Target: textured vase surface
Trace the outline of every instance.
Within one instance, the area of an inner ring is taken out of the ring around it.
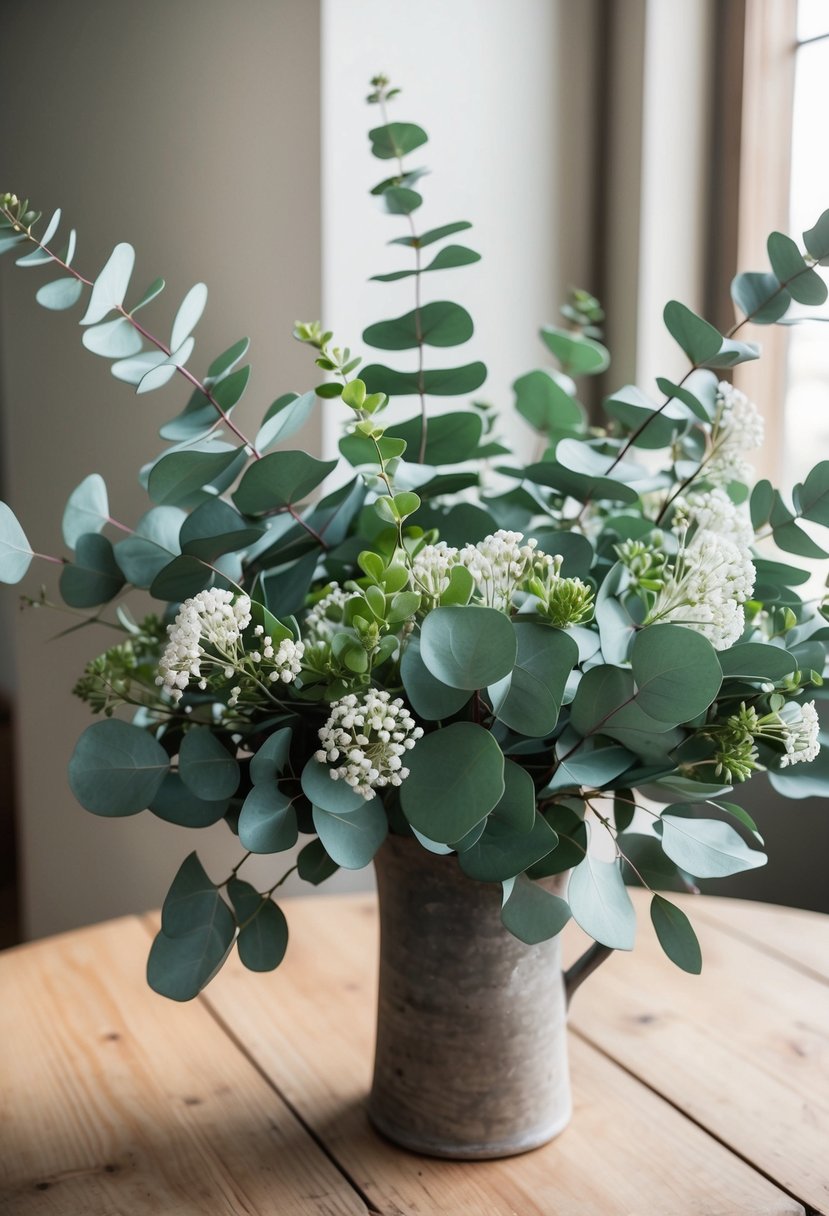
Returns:
[[[409,837],[389,836],[375,860],[381,923],[380,972],[375,1067],[368,1117],[382,1134],[408,1149],[436,1156],[464,1159],[483,1159],[523,1153],[548,1141],[564,1128],[572,1114],[566,1040],[566,1008],[558,938],[528,947],[505,930],[500,919],[501,885],[473,881],[462,872],[455,856],[434,856]],[[564,880],[559,876],[544,881],[546,888],[558,891]]]

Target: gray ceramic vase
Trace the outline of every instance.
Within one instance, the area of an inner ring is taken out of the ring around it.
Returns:
[[[380,969],[375,1070],[369,1105],[369,1119],[382,1134],[405,1148],[430,1155],[462,1159],[484,1159],[518,1154],[542,1145],[563,1130],[572,1115],[566,1037],[566,998],[558,938],[528,947],[505,930],[500,919],[500,885],[473,881],[462,872],[454,856],[434,856],[411,838],[390,835],[375,859],[381,923]],[[567,879],[563,874],[543,881],[548,889],[560,892]]]

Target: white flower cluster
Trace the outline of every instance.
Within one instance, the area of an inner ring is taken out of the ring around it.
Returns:
[[[201,688],[207,687],[200,667],[205,658],[204,643],[208,644],[223,658],[229,659],[235,658],[241,634],[250,622],[251,601],[247,595],[239,595],[236,599],[229,590],[205,590],[183,602],[173,624],[168,627],[169,640],[159,664],[159,674],[155,683],[168,687],[174,703],[180,700],[191,679],[197,680]]]
[[[334,634],[341,628],[342,610],[349,596],[337,583],[333,581],[327,594],[311,607],[306,616],[303,627],[303,633],[309,643],[330,642]]]
[[[712,454],[705,465],[704,476],[712,485],[723,486],[733,481],[752,482],[754,468],[745,459],[745,453],[761,446],[764,438],[764,422],[755,405],[740,391],[724,380],[718,384],[715,416],[712,431]]]
[[[476,581],[478,595],[486,605],[504,612],[509,611],[513,596],[520,584],[532,572],[534,564],[551,565],[553,558],[536,552],[537,541],[531,537],[523,544],[524,537],[522,533],[500,529],[475,545],[467,544],[458,556],[458,560],[468,568]]]
[[[789,702],[780,710],[779,715],[786,729],[783,739],[785,754],[780,761],[780,767],[784,768],[800,762],[812,762],[820,752],[819,732],[820,725],[814,702],[803,703]]]
[[[714,533],[741,547],[750,546],[754,540],[754,531],[746,508],[742,505],[735,504],[722,488],[717,487],[708,491],[695,491],[675,500],[675,511],[673,527],[675,531],[693,525],[697,530]]]
[[[423,734],[423,729],[418,726],[400,698],[392,700],[388,692],[370,690],[362,694],[349,694],[332,704],[330,716],[318,733],[322,746],[314,755],[318,762],[333,765],[328,772],[332,780],[343,780],[366,800],[374,796],[374,790],[388,785],[399,786],[409,773],[401,758]]]
[[[268,674],[268,680],[272,683],[279,681],[289,684],[299,674],[305,647],[302,642],[294,642],[292,638],[282,639],[275,650],[273,639],[264,633],[264,627],[258,624],[254,631],[255,636],[261,638],[261,650],[253,651],[249,657],[254,664],[273,665]]]
[[[423,607],[428,609],[436,606],[449,584],[452,567],[458,562],[459,552],[457,548],[449,547],[443,540],[434,544],[425,546],[412,558],[411,571],[411,585],[413,590],[421,594]]]
[[[688,545],[681,548],[674,562],[673,568],[657,598],[647,623],[662,621],[685,625],[706,636],[716,650],[726,650],[738,640],[744,630],[744,611],[742,606],[753,592],[755,573],[748,551],[714,532],[699,530]]]

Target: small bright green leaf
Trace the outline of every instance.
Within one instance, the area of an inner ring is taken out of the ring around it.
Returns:
[[[69,764],[69,781],[73,794],[85,809],[102,816],[121,816],[134,814],[146,808],[153,801],[171,765],[166,752],[149,732],[136,726],[112,718],[94,723],[83,732],[78,741]]]

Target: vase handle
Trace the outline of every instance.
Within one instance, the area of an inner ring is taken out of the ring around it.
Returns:
[[[613,949],[595,941],[563,974],[563,978],[566,1003],[568,1006],[576,989],[613,953]]]

